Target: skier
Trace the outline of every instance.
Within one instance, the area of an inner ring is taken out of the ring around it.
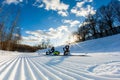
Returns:
[[[67,45],[63,48],[64,54],[65,55],[66,55],[70,54],[69,45]]]

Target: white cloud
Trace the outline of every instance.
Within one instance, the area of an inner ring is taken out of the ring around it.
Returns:
[[[48,10],[67,10],[69,6],[65,4],[60,2],[60,0],[43,0],[43,3],[47,6],[45,8]]]
[[[47,32],[48,35],[46,36],[52,39],[56,39],[57,38],[58,39],[58,38],[61,39],[62,37],[65,33],[68,32],[68,27],[63,25],[55,29],[52,28],[50,28],[49,31]],[[48,36],[49,35],[49,36]]]
[[[71,9],[71,13],[75,14],[77,16],[81,16],[85,17],[89,14],[95,14],[96,10],[94,9],[95,8],[90,5],[84,5],[87,3],[92,3],[93,0],[84,0],[81,2],[77,2],[76,6]]]
[[[27,37],[23,36],[22,43],[33,45],[38,44],[44,40],[46,40],[50,39],[51,44],[53,44],[55,46],[62,45],[66,43],[66,42],[70,42],[70,37],[72,41],[75,39],[71,38],[72,37],[74,37],[70,35],[72,35],[72,31],[73,32],[79,27],[80,23],[78,20],[63,20],[63,25],[59,26],[60,27],[54,28],[52,27],[47,30],[41,30],[31,31],[27,31],[25,32],[29,35]]]
[[[70,6],[64,3],[59,0],[35,0],[35,2],[31,5],[36,6],[39,8],[45,8],[47,10],[51,10],[56,11],[59,15],[64,16],[68,16],[68,11],[67,11],[69,7]],[[27,4],[28,2],[28,0],[3,0],[5,1],[2,3],[7,4],[13,4],[11,3],[17,4],[24,1],[25,2],[26,1]]]
[[[39,44],[41,42],[41,38],[40,40],[39,38],[35,36],[30,35],[26,37],[24,36],[22,36],[21,44],[24,44],[31,45],[31,46]]]
[[[68,14],[68,12],[66,11],[58,11],[58,14],[62,16],[67,16]]]
[[[63,25],[55,29],[53,28],[49,28],[49,30],[47,31],[40,30],[32,31],[27,31],[25,32],[29,35],[27,37],[23,36],[22,39],[22,43],[28,42],[31,43],[29,42],[36,44],[40,43],[43,39],[45,40],[49,39],[53,41],[53,44],[56,40],[57,41],[61,40],[59,41],[62,42],[60,41],[64,42],[63,36],[65,36],[67,32],[68,34],[69,32],[68,27]],[[56,43],[58,44],[55,45],[57,45],[60,44],[59,45],[63,43]],[[66,36],[65,39],[67,38]]]
[[[24,43],[27,42],[27,41],[32,43],[32,46],[34,42],[34,44],[38,44],[43,40],[51,39],[50,40],[52,45],[53,44],[55,46],[62,45],[66,43],[66,42],[70,42],[70,38],[73,42],[74,39],[71,37],[74,37],[70,35],[72,35],[72,32],[76,31],[80,24],[81,23],[77,20],[63,20],[63,24],[65,25],[62,25],[56,28],[52,28],[52,27],[47,30],[42,30],[30,31],[26,31],[26,32],[28,35],[28,37],[24,37],[23,35],[23,40],[22,40]]]
[[[52,27],[47,30],[42,30],[30,31],[26,31],[26,32],[28,35],[28,37],[24,37],[23,35],[23,40],[24,38],[23,42],[28,42],[26,41],[33,43],[31,44],[35,43],[33,44],[38,44],[43,40],[45,40],[50,39],[51,43],[56,46],[65,44],[66,42],[70,42],[70,37],[74,37],[70,35],[72,35],[72,32],[76,31],[80,24],[80,21],[76,20],[63,20],[62,23],[63,21],[63,25],[59,26],[60,27],[54,28]],[[75,39],[71,38],[72,41]]]
[[[50,10],[57,11],[58,14],[62,16],[67,16],[68,14],[67,9],[68,11],[69,5],[65,4],[62,2],[59,1],[61,0],[42,0],[42,4],[40,1],[41,0],[36,0],[36,2],[32,5],[36,6],[41,7],[39,8],[45,7],[46,10]],[[39,6],[38,4],[39,2]]]
[[[93,2],[93,0],[87,0],[85,1],[92,2]]]
[[[11,3],[17,4],[21,2],[23,2],[23,0],[4,0],[3,3],[8,4],[13,4]]]
[[[81,23],[77,20],[63,20],[63,24],[64,23],[70,24],[70,27],[74,27],[77,26],[79,26],[77,25]]]
[[[38,6],[41,8],[45,6],[42,4]]]

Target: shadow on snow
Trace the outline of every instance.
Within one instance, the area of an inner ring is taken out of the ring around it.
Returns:
[[[55,58],[53,58],[45,64],[51,66],[53,65],[56,65],[62,63],[65,59],[69,57],[70,56],[54,56]],[[53,56],[52,56],[52,57],[53,57]]]

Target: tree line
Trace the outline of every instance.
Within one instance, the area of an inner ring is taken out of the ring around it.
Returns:
[[[75,35],[77,38],[76,43],[78,40],[78,42],[87,40],[99,38],[112,35],[120,33],[120,1],[116,0],[112,0],[108,5],[104,6],[104,5],[102,6],[97,10],[95,15],[90,14],[87,16],[86,17],[82,24],[81,25],[78,29],[78,31],[74,32],[73,35]]]

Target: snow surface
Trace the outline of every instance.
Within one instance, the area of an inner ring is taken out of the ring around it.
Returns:
[[[86,41],[78,44],[71,45],[71,54],[76,56],[44,56],[46,50],[41,50],[34,53],[24,53],[16,52],[4,51],[0,51],[0,80],[120,80],[120,41],[119,43],[120,38],[120,34],[116,35],[104,38]],[[59,46],[61,47],[57,47],[56,50],[59,50],[61,53],[61,55],[63,54],[62,51],[63,46]]]

